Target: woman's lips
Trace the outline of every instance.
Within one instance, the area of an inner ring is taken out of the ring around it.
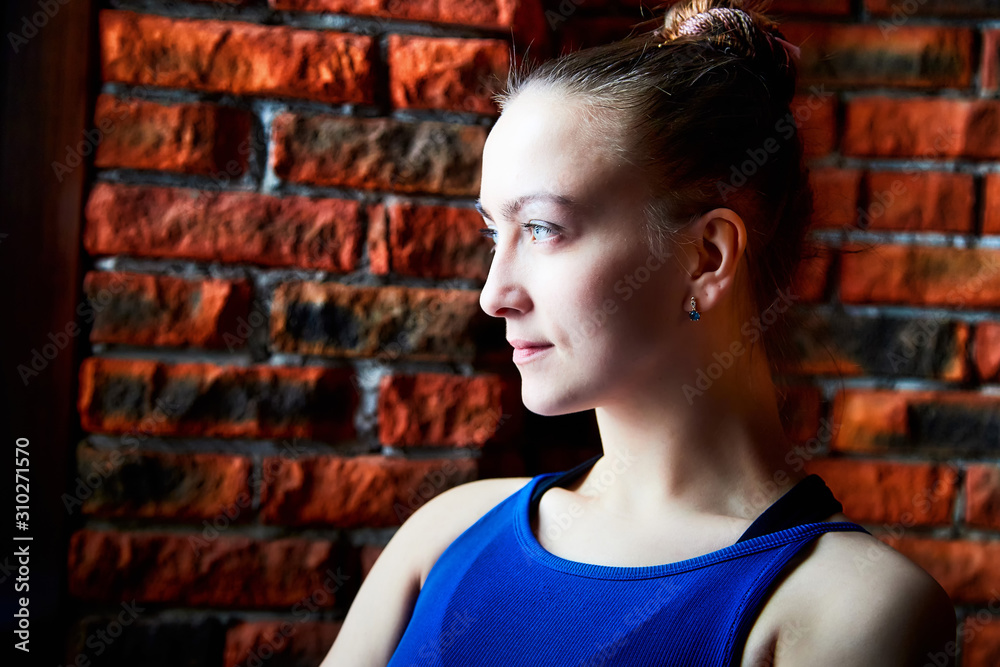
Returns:
[[[515,348],[513,352],[513,360],[515,364],[519,363],[523,363],[534,360],[545,354],[555,346],[550,345]]]

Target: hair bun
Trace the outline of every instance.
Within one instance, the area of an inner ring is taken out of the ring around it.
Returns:
[[[705,41],[725,54],[749,61],[767,78],[788,85],[778,85],[782,89],[787,88],[787,96],[790,101],[796,76],[795,60],[799,57],[799,48],[786,40],[775,22],[762,13],[753,9],[755,3],[738,0],[687,0],[673,5],[666,13],[661,30],[661,36],[665,42],[683,41],[688,42]]]
[[[690,16],[679,23],[674,31],[674,36],[689,35],[707,35],[718,38],[723,41],[733,41],[736,36],[741,34],[747,36],[753,33],[756,29],[751,16],[743,10],[724,7],[714,7]],[[750,41],[751,50],[753,45]]]

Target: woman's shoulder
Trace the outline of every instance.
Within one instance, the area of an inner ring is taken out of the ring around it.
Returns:
[[[406,520],[414,523],[410,528],[418,528],[420,539],[427,549],[420,578],[421,586],[431,568],[443,552],[455,539],[497,505],[521,489],[534,478],[528,477],[510,477],[506,478],[487,478],[468,482],[451,488],[431,498]]]
[[[797,664],[815,655],[828,655],[831,664],[880,665],[907,665],[918,659],[923,663],[927,652],[940,650],[955,637],[955,616],[953,604],[941,585],[915,563],[871,534],[854,531],[831,531],[821,535],[800,555],[799,562],[776,589],[772,600],[779,630],[775,664]],[[844,514],[836,514],[829,521],[850,521]]]

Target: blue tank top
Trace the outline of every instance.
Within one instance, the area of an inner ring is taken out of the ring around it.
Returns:
[[[819,476],[809,474],[760,515],[735,544],[707,554],[669,564],[635,567],[587,564],[563,559],[543,549],[531,529],[530,521],[543,491],[558,483],[565,483],[593,465],[599,455],[565,472],[538,475],[483,516],[450,544],[428,573],[409,622],[387,667],[571,666],[582,667],[726,666],[736,664],[759,607],[782,568],[808,543],[827,531],[867,531],[856,522],[821,522],[842,508]]]

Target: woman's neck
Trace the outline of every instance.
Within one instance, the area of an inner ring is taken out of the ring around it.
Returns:
[[[792,446],[780,423],[773,385],[769,384],[752,393],[741,392],[736,379],[729,387],[719,384],[690,404],[680,395],[671,403],[666,392],[646,388],[624,401],[603,405],[595,410],[605,455],[573,487],[587,487],[595,497],[589,501],[613,511],[652,516],[665,512],[705,513],[753,519],[805,475],[793,471],[784,459]],[[668,381],[669,387],[676,394],[676,382]]]

